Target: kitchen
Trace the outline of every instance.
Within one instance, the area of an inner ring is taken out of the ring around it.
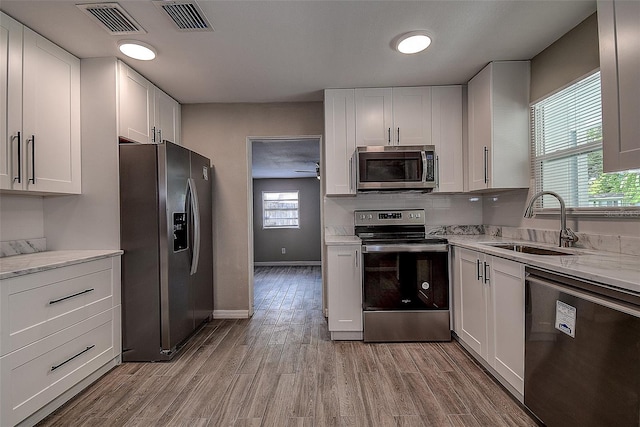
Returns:
[[[215,314],[240,318],[249,316],[252,311],[250,300],[252,270],[249,207],[246,137],[252,136],[325,135],[321,89],[332,87],[416,86],[435,83],[427,80],[386,80],[381,77],[378,81],[345,82],[338,80],[318,86],[312,100],[299,96],[304,102],[291,102],[301,89],[291,87],[289,97],[274,103],[265,99],[249,98],[246,93],[236,98],[218,98],[215,104],[198,97],[198,87],[187,88],[184,97],[193,100],[182,105],[181,138],[184,145],[211,158],[214,166],[215,245]],[[2,241],[46,237],[46,249],[120,249],[117,174],[117,152],[113,144],[118,135],[117,99],[114,94],[115,72],[104,76],[105,68],[114,69],[116,52],[113,48],[109,54],[87,55],[81,64],[83,68],[81,99],[82,147],[82,195],[47,197],[2,194]],[[558,215],[521,219],[529,193],[525,188],[504,192],[453,193],[424,195],[416,194],[363,194],[356,197],[328,197],[324,198],[323,219],[325,228],[343,229],[353,233],[353,210],[379,207],[383,209],[425,208],[431,226],[482,225],[497,227],[512,228],[512,239],[527,237],[530,229],[559,231]],[[610,210],[610,216],[570,217],[569,226],[578,232],[583,243],[592,235],[595,249],[605,248],[612,252],[638,251],[638,222],[633,210],[625,211]],[[0,8],[25,24],[57,41],[35,9],[25,2],[27,10],[20,13],[17,2],[3,2]],[[569,25],[553,34],[546,34],[547,40],[525,57],[520,50],[507,59],[530,59],[596,11],[595,2],[587,2]],[[126,62],[132,67],[175,96],[171,80],[155,79],[152,65]],[[534,77],[541,75],[532,72],[531,101],[568,83],[541,81],[535,96]],[[489,61],[504,58],[492,57],[480,60],[471,71],[451,81],[443,78],[436,84],[464,84]],[[77,15],[78,27],[90,33],[102,31],[78,11],[74,4],[66,2],[65,7]],[[154,7],[136,12],[140,2],[121,2],[138,21],[155,11]],[[554,55],[564,56],[570,47],[538,57],[541,68],[554,61]],[[213,33],[221,32],[225,25],[216,21],[216,9],[230,5],[213,3],[209,16],[217,28]],[[63,2],[37,3],[38,8],[51,7],[44,16],[53,18]],[[577,49],[580,61],[593,54],[593,42],[590,50]],[[59,16],[47,25],[62,26],[65,16]],[[257,10],[268,16],[282,11],[276,8],[272,13],[264,6]],[[586,37],[594,37],[595,17],[591,17],[591,30]],[[246,83],[245,91],[257,90],[251,83]],[[588,69],[568,79],[574,80],[592,69]],[[236,14],[250,13],[239,5]],[[221,283],[234,283],[234,287],[223,287]],[[242,58],[237,67],[247,67]],[[330,172],[325,169],[325,180],[330,179]],[[553,234],[545,243],[554,244]],[[157,28],[165,27],[158,17]],[[497,7],[491,13],[506,12]],[[208,78],[200,86],[209,87]],[[71,46],[58,41],[67,50]],[[301,61],[310,60],[308,53]],[[108,38],[111,47],[115,38]],[[312,62],[317,69],[323,65]],[[300,22],[311,25],[309,19]],[[396,55],[392,50],[384,55]],[[459,72],[448,68],[448,73]]]

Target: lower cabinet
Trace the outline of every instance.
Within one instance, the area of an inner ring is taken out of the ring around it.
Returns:
[[[120,361],[121,352],[120,269],[120,257],[111,257],[2,280],[0,288],[0,340],[2,344],[0,362],[0,426],[33,425]]]
[[[361,263],[361,245],[336,245],[327,247],[327,278],[328,300],[328,325],[332,340],[361,340],[363,335],[362,304]]]
[[[524,323],[525,311],[524,264],[457,247],[454,250],[454,329],[465,347],[472,351],[488,365],[522,397],[524,390]]]

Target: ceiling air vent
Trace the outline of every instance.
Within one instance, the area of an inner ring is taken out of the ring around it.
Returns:
[[[96,22],[105,28],[106,31],[113,35],[145,34],[146,32],[118,3],[99,3],[97,4],[77,4],[76,6],[82,10]]]
[[[208,20],[200,8],[195,1],[174,0],[155,0],[153,3],[164,11],[174,24],[179,31],[213,31],[213,28]]]

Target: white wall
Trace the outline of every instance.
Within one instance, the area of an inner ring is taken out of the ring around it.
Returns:
[[[71,249],[120,249],[118,145],[117,130],[117,88],[116,83],[117,63],[115,58],[93,58],[81,60],[81,106],[82,170],[82,195],[46,197],[44,201],[44,225],[47,248],[52,250]]]
[[[0,241],[18,240],[40,238],[45,237],[44,229],[43,206],[43,198],[39,196],[31,196],[7,194],[2,194],[0,197]]]

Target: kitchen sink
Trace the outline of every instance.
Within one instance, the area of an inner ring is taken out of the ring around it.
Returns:
[[[494,243],[485,243],[485,245],[491,246],[496,248],[505,249],[513,251],[518,252],[535,255],[556,256],[570,256],[577,255],[576,253],[566,252],[558,250],[527,245],[526,244],[508,243],[492,244]]]

